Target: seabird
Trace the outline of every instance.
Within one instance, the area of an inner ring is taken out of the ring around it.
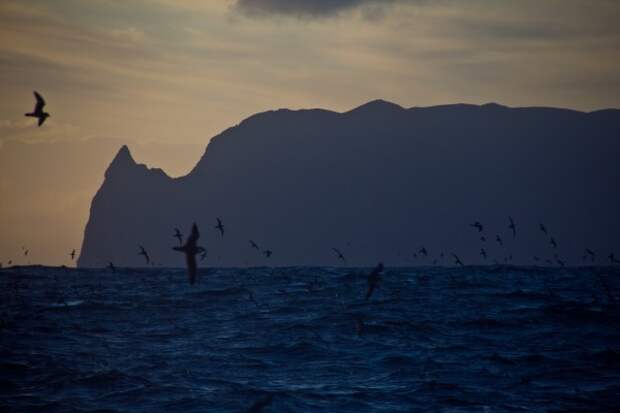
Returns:
[[[548,235],[548,233],[546,228],[541,222],[539,225],[539,229],[546,235]]]
[[[480,222],[476,221],[472,224],[469,225],[472,227],[477,228],[478,232],[482,232],[483,230],[483,226]]]
[[[510,216],[508,216],[510,224],[509,225],[509,229],[511,229],[513,234],[513,239],[516,238],[516,228],[512,217]]]
[[[197,267],[196,260],[196,255],[206,250],[202,247],[197,245],[197,242],[200,236],[196,223],[194,223],[192,227],[191,233],[186,241],[185,245],[178,247],[173,247],[173,250],[185,253],[186,261],[188,272],[190,286],[195,283]]]
[[[380,275],[384,268],[384,265],[381,263],[379,263],[368,276],[368,288],[367,293],[365,299],[368,300],[371,296],[374,291],[378,286],[380,279]]]
[[[418,252],[419,253],[425,256],[428,256],[428,253],[425,247],[421,247]]]
[[[452,257],[453,256],[455,260],[455,264],[457,265],[464,266],[464,265],[460,259],[456,254],[452,253]]]
[[[266,250],[262,252],[264,253],[263,254],[268,258],[274,253],[270,250]]]
[[[28,117],[34,117],[38,119],[38,126],[40,127],[44,122],[50,115],[49,113],[43,111],[43,107],[47,104],[46,103],[42,96],[36,91],[33,91],[34,95],[36,99],[36,103],[33,112],[24,114]]]
[[[174,233],[173,237],[178,239],[179,241],[179,245],[183,246],[183,237],[179,229],[177,228],[175,228],[175,235]]]
[[[259,246],[252,240],[249,241],[249,242],[252,248],[256,249],[257,251],[259,250]]]
[[[344,256],[341,251],[336,248],[332,248],[332,249],[335,253],[337,256],[337,258],[341,260],[346,264],[346,260]]]
[[[140,251],[138,254],[138,255],[142,255],[145,257],[146,263],[146,264],[150,264],[150,258],[147,252],[144,248],[143,246],[139,245]]]
[[[217,225],[214,227],[218,230],[219,230],[222,237],[224,236],[224,227],[220,218],[218,216],[217,221]]]

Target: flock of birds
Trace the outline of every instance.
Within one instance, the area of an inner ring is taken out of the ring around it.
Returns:
[[[190,235],[183,244],[183,235],[179,229],[175,228],[173,237],[179,240],[179,245],[172,249],[185,254],[190,284],[194,284],[196,277],[197,266],[196,257],[199,253],[201,262],[206,258],[207,250],[196,244],[200,236],[197,224],[193,224]],[[44,111],[46,102],[39,92],[33,91],[36,102],[33,111],[24,115],[36,118],[39,128],[51,114]],[[543,259],[537,256],[532,257],[535,263],[544,262],[550,265],[556,264],[564,267],[567,263],[555,252],[552,258]],[[540,222],[538,228],[548,239],[548,244],[557,252],[558,245],[554,237],[550,235],[545,225]],[[476,230],[481,242],[485,243],[487,239],[483,223],[476,221],[469,225]],[[589,248],[585,248],[582,261],[594,263],[596,258],[595,252]],[[262,250],[255,241],[249,240],[250,246],[268,258],[272,256],[273,251],[269,249]],[[513,218],[508,216],[508,228],[514,240],[517,236],[517,227]],[[333,246],[332,250],[336,258],[346,265],[347,261],[343,251]],[[148,251],[140,244],[138,255],[143,256],[147,265],[151,264],[151,258]],[[413,258],[422,257],[429,257],[429,251],[422,245],[417,251],[413,253]],[[221,218],[217,218],[215,228],[223,238],[225,231]],[[455,253],[451,251],[451,256],[455,265],[464,266],[463,260]],[[489,256],[486,248],[482,246],[479,253],[483,260],[487,260]],[[611,264],[620,264],[612,251],[607,257]],[[504,241],[499,234],[495,234],[495,241],[500,247],[504,247]],[[439,260],[443,260],[446,254],[442,251],[439,256],[432,261],[433,265],[437,265]],[[512,255],[504,256],[504,263],[512,262]],[[69,255],[72,261],[75,259],[76,252],[74,248]],[[115,265],[109,261],[108,268],[115,272]],[[25,257],[29,251],[26,247],[22,247]],[[8,260],[8,265],[12,266],[12,260]],[[499,264],[498,260],[494,260],[494,264]]]

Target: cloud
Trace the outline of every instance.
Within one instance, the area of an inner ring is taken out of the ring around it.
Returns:
[[[302,18],[320,18],[336,16],[343,12],[364,7],[363,15],[368,18],[374,18],[382,16],[382,11],[384,7],[392,5],[400,0],[236,0],[234,7],[244,14],[251,16],[257,16],[278,15]]]

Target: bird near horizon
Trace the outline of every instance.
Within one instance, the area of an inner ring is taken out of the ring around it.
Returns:
[[[190,285],[194,285],[196,278],[197,269],[196,256],[199,253],[204,253],[205,249],[202,247],[197,245],[197,242],[200,237],[200,234],[197,226],[195,222],[192,227],[191,233],[187,239],[186,243],[182,246],[177,247],[173,247],[173,250],[185,253],[186,259],[186,264],[188,272],[188,276]]]
[[[513,239],[516,238],[516,227],[513,219],[510,215],[509,218],[509,227],[507,228],[511,229],[511,230],[513,234]]]
[[[540,223],[539,226],[540,231],[541,231],[546,235],[548,235],[547,229],[544,224]]]
[[[263,255],[264,253],[265,257],[270,258],[272,256],[273,252],[270,250],[265,250],[264,252],[263,250]]]
[[[224,227],[222,223],[221,218],[218,217],[217,220],[217,224],[215,227],[220,233],[221,237],[225,236],[224,235]]]
[[[332,248],[332,249],[336,255],[338,259],[339,259],[344,263],[346,264],[346,260],[344,256],[340,250],[336,248]]]
[[[452,255],[455,260],[455,264],[460,266],[464,266],[464,265],[460,258],[454,253],[452,253]]]
[[[379,263],[368,276],[368,289],[364,300],[369,300],[375,289],[378,288],[378,285],[381,278],[381,272],[383,271],[384,267],[383,263]]]
[[[173,237],[178,239],[179,241],[179,245],[183,245],[183,236],[179,229],[178,228],[174,228],[175,232],[173,236]]]
[[[249,241],[249,242],[252,248],[253,248],[258,251],[260,250],[260,249],[257,243],[252,240]]]
[[[149,255],[143,246],[139,245],[140,251],[138,254],[139,255],[141,255],[145,257],[146,263],[147,265],[150,264],[150,259]]]
[[[475,221],[472,225],[471,223],[470,226],[477,229],[479,233],[483,231],[483,226],[479,221]]]
[[[36,91],[33,91],[36,101],[35,106],[32,112],[24,114],[28,117],[33,117],[38,119],[38,127],[40,127],[50,115],[50,114],[44,111],[43,108],[46,104],[46,103],[42,96]]]

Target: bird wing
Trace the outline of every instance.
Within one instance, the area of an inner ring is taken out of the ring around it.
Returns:
[[[36,99],[36,104],[34,112],[37,112],[42,111],[42,110],[46,103],[42,96],[36,91],[33,92]]]
[[[40,117],[38,117],[38,126],[40,126],[44,123],[46,118],[42,116]]]
[[[189,282],[192,286],[195,282],[196,277],[197,267],[196,259],[194,254],[186,254],[186,259],[188,272]]]

